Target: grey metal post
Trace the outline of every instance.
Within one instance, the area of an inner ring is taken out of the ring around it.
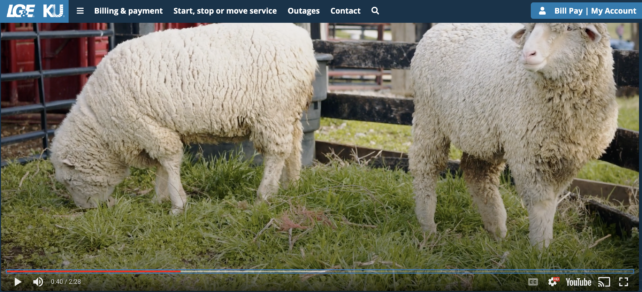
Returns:
[[[154,32],[154,23],[114,23],[114,47],[123,42],[132,39],[149,33]]]
[[[423,36],[426,32],[426,31],[430,29],[432,25],[431,23],[415,23],[416,38],[416,42],[419,42]]]

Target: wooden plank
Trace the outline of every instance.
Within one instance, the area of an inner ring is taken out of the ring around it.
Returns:
[[[380,168],[399,169],[404,171],[408,171],[408,159],[407,154],[401,152],[389,151],[365,147],[320,141],[316,141],[315,144],[316,151],[315,156],[318,161],[325,164],[330,162],[329,158],[333,157],[348,160],[357,160],[367,162],[369,166]],[[609,193],[601,191],[608,190],[611,186],[614,190],[608,199],[618,204],[629,205],[631,201],[627,199],[622,201],[618,200],[619,196],[614,196],[616,189],[626,190],[628,199],[629,194],[636,200],[638,200],[638,189],[624,186],[586,180],[574,179],[572,184],[570,190],[580,190],[580,196],[573,192],[571,198],[576,198],[591,195],[607,199],[604,195]],[[639,228],[639,218],[593,200],[587,200],[586,205],[587,209],[592,212],[597,213],[603,221],[609,224],[615,224],[617,234],[630,233],[633,228]],[[442,177],[447,171],[456,176],[461,175],[459,160],[449,160],[446,171],[442,172]],[[597,192],[594,190],[601,190]]]
[[[367,162],[371,167],[381,168],[398,169],[408,172],[408,155],[402,152],[390,151],[365,147],[335,143],[323,141],[316,141],[315,149],[315,158],[322,163],[328,163],[330,160],[325,156],[329,155],[345,160],[357,160]],[[631,201],[637,201],[639,197],[639,189],[634,187],[587,180],[575,178],[568,189],[583,196],[591,196],[606,199],[616,204],[631,205]],[[447,167],[449,172],[454,175],[460,175],[460,164],[459,160],[449,160]],[[511,175],[508,169],[504,174]],[[511,183],[514,183],[512,178],[510,178]]]
[[[575,178],[571,184],[569,190],[582,196],[589,196],[598,197],[603,199],[607,199],[611,202],[616,204],[631,205],[632,202],[638,200],[639,188],[601,182]]]
[[[345,160],[362,159],[373,159],[375,156],[407,158],[407,154],[402,152],[390,151],[365,147],[321,141],[316,140],[315,143],[315,159],[322,163],[326,164],[330,162],[327,155]]]
[[[329,157],[339,158],[343,160],[351,160],[367,162],[369,166],[376,168],[381,168],[398,169],[408,172],[408,158],[407,154],[402,152],[390,151],[358,146],[335,143],[317,140],[315,146],[315,158],[320,162],[326,164],[330,162]],[[447,164],[447,171],[454,175],[459,176],[459,160],[449,160]],[[445,175],[445,170],[442,174]]]
[[[336,93],[328,93],[321,109],[321,116],[326,117],[339,119],[405,125],[412,125],[412,114],[414,111],[414,104],[412,99],[368,96]],[[614,139],[606,150],[605,154],[598,159],[632,170],[639,171],[639,132],[619,128],[616,133]]]
[[[390,72],[386,72],[373,70],[360,70],[340,71],[336,71],[332,70],[328,72],[328,76],[354,76],[369,75],[373,75],[380,76],[386,74],[390,74]]]
[[[639,172],[639,132],[620,128],[618,128],[614,138],[608,148],[606,149],[604,154],[599,159],[622,167],[637,171]]]
[[[605,205],[593,200],[589,200],[586,205],[587,209],[591,212],[596,213],[600,216],[601,220],[609,224],[615,224],[616,228],[616,234],[621,235],[626,234],[630,234],[633,228],[639,228],[639,217],[636,217],[618,210],[610,206]]]
[[[416,43],[380,41],[329,41],[313,40],[314,50],[318,52],[332,54],[334,58],[328,65],[332,66],[350,68],[366,68],[377,69],[381,68],[388,69],[408,69],[415,51]]]
[[[348,94],[332,93],[327,93],[327,99],[322,102],[321,115],[325,117],[341,119],[374,122],[393,124],[408,125],[412,125],[412,114],[414,111],[414,104],[412,99],[408,99],[381,97],[374,97]]]
[[[614,60],[614,77],[617,85],[622,86],[626,86],[639,87],[639,51],[635,50],[614,50],[613,54]]]
[[[332,91],[339,91],[360,90],[373,90],[389,89],[390,87],[391,86],[383,85],[375,85],[377,84],[369,85],[351,85],[348,83],[345,85],[330,85],[329,84],[328,89]]]
[[[322,53],[332,54],[334,59],[327,65],[337,67],[355,68],[386,69],[409,69],[413,57],[415,52],[417,43],[411,42],[367,41],[330,41],[314,40],[313,43],[315,52]],[[617,85],[639,87],[639,52],[626,50],[613,50],[614,66],[614,78]]]

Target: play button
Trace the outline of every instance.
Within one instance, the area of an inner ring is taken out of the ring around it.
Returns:
[[[16,286],[22,282],[18,279],[16,278],[14,278],[14,281],[15,285],[13,286]]]

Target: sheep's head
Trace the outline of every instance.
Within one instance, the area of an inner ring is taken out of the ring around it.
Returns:
[[[578,23],[532,23],[523,25],[525,27],[512,34],[512,40],[520,46],[521,50],[519,60],[526,70],[533,72],[539,72],[550,77],[562,75],[570,68],[578,68],[577,64],[595,61],[587,56],[589,52],[603,52],[607,49],[610,54],[609,38],[606,24]]]
[[[50,159],[54,167],[56,180],[63,184],[66,188],[76,205],[81,208],[96,208],[102,202],[107,202],[108,206],[112,206],[116,201],[110,197],[113,192],[115,186],[119,183],[126,177],[128,170],[126,166],[120,166],[104,161],[100,161],[88,154],[77,149],[57,151],[55,140],[52,149],[52,154]]]

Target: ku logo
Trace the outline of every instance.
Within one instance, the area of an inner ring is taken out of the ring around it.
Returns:
[[[33,17],[33,13],[35,8],[35,4],[22,5],[24,4],[18,4],[14,5],[10,4],[8,10],[7,17],[13,17],[17,18],[28,17]]]
[[[63,15],[63,6],[64,5],[60,4],[58,14],[55,14],[55,4],[48,5],[44,4],[46,5],[43,5],[43,17],[62,17]]]

